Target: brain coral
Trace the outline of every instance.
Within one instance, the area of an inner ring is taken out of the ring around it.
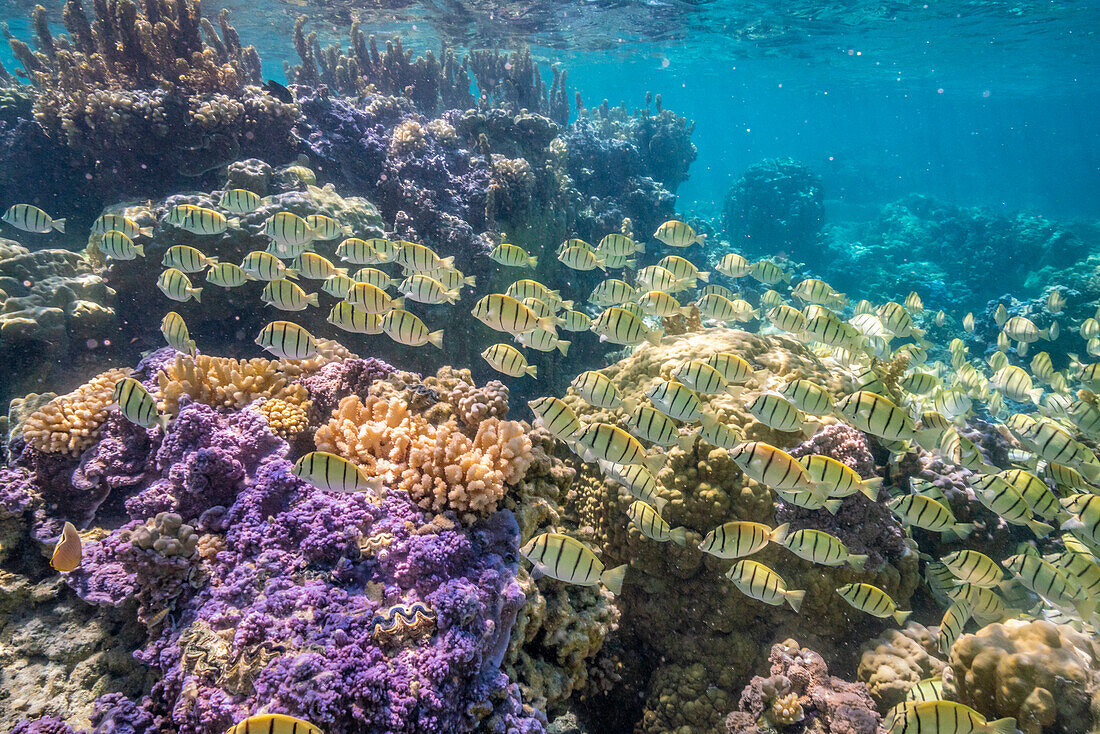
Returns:
[[[1094,639],[1065,625],[1056,625],[1046,621],[1011,620],[986,626],[975,634],[964,634],[951,649],[949,664],[952,673],[953,691],[945,685],[945,693],[977,710],[990,719],[1008,716],[1015,717],[1019,728],[1026,734],[1045,732],[1082,733],[1095,730],[1100,718],[1100,650]]]
[[[859,495],[845,499],[841,510],[852,524],[831,529],[856,553],[874,552],[883,561],[860,575],[848,568],[825,568],[804,562],[780,547],[769,547],[753,558],[779,571],[791,589],[808,590],[801,614],[765,605],[744,596],[722,576],[731,564],[696,550],[701,536],[720,524],[736,519],[775,524],[777,504],[771,490],[746,478],[725,451],[697,440],[691,449],[670,448],[666,466],[657,476],[660,493],[668,502],[662,516],[672,525],[690,529],[687,548],[650,542],[627,522],[624,512],[631,499],[626,490],[599,475],[591,465],[583,465],[566,505],[566,518],[578,528],[577,535],[601,548],[604,562],[631,564],[619,603],[623,626],[630,626],[662,661],[651,679],[641,732],[713,730],[734,705],[736,695],[767,651],[762,643],[796,632],[826,652],[867,631],[853,625],[854,613],[834,591],[837,586],[857,580],[877,584],[903,603],[917,585],[917,558],[906,544],[894,542],[901,528],[880,506]],[[763,373],[749,382],[739,396],[706,396],[707,410],[743,432],[747,440],[760,440],[791,450],[803,436],[779,433],[758,422],[745,408],[760,392],[799,377],[814,380],[838,396],[848,389],[847,377],[787,337],[758,335],[732,329],[714,328],[665,338],[659,346],[646,345],[603,371],[627,397],[637,399],[685,361],[723,351],[735,352]],[[584,421],[623,422],[620,412],[593,408],[571,393],[565,399]],[[892,532],[863,537],[855,530],[870,518],[894,524]],[[814,513],[791,518],[793,528],[814,526]],[[884,547],[866,547],[866,538],[883,539]],[[814,619],[813,630],[807,630],[805,620]]]

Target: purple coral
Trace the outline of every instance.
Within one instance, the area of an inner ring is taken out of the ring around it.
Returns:
[[[357,395],[361,398],[365,398],[369,387],[375,380],[384,378],[396,371],[394,367],[379,359],[349,359],[328,364],[316,372],[301,379],[300,383],[307,388],[311,402],[311,423],[317,423],[328,419],[340,400],[351,395]]]

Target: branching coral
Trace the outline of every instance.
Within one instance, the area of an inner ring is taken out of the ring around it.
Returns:
[[[56,398],[29,416],[23,423],[23,437],[29,445],[37,450],[49,453],[66,453],[76,456],[94,443],[98,430],[107,418],[109,406],[114,402],[113,394],[116,383],[131,372],[127,369],[111,369],[99,375],[70,393]]]
[[[305,387],[291,383],[292,378],[281,371],[279,362],[257,358],[245,361],[199,354],[196,358],[180,353],[168,367],[157,375],[159,386],[158,400],[160,409],[171,414],[178,414],[180,397],[186,394],[191,400],[222,409],[240,409],[259,397],[276,398],[288,403],[302,405],[308,399]]]
[[[265,418],[274,433],[282,438],[292,438],[305,430],[308,426],[309,402],[304,403],[278,398],[272,398],[262,403],[257,409]]]

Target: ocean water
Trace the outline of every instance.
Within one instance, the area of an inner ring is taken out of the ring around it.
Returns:
[[[1086,733],[1100,729],[1100,619],[1100,131],[1100,7],[1094,3],[982,0],[931,2],[508,1],[174,0],[10,0],[0,50],[0,701],[0,730],[21,734],[269,732],[711,733],[790,732]]]

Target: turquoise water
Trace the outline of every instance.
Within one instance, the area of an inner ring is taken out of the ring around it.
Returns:
[[[1100,3],[1026,0],[724,2],[720,0],[229,0],[10,0],[0,12],[9,40],[0,49],[0,485],[0,730],[21,734],[632,734],[970,734],[1083,734],[1100,730],[1100,269]]]

